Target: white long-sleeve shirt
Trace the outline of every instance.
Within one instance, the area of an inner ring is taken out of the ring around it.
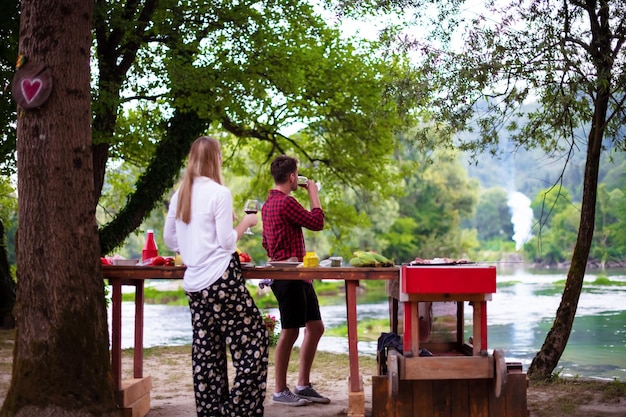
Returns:
[[[183,261],[187,268],[184,275],[183,288],[189,292],[197,292],[207,287],[224,275],[233,254],[236,250],[238,235],[233,226],[232,194],[228,188],[219,184],[207,177],[199,177],[194,180],[192,188],[191,220],[189,224],[185,224],[182,220],[176,218],[176,212],[178,197],[178,190],[173,194],[165,222],[163,238],[166,244],[170,250],[180,253]]]

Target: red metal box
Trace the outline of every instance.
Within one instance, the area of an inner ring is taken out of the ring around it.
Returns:
[[[401,292],[409,294],[437,294],[444,293],[455,294],[496,293],[496,266],[460,265],[425,265],[413,266],[403,265],[401,271]]]

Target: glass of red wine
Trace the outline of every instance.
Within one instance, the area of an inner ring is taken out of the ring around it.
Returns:
[[[250,199],[246,201],[244,208],[245,213],[248,214],[257,213],[259,209],[259,201],[254,199]],[[248,227],[244,234],[250,235],[254,234],[249,227]]]

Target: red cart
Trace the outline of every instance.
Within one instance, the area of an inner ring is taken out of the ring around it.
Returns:
[[[399,281],[389,283],[391,330],[397,334],[399,326],[398,310],[403,309],[402,352],[391,347],[386,354],[385,374],[373,377],[373,417],[440,416],[528,417],[526,394],[528,383],[520,363],[506,363],[503,351],[499,349],[488,351],[487,303],[496,291],[496,267],[471,264],[457,264],[451,265],[427,264],[423,265],[402,265]],[[473,308],[471,334],[466,337],[464,326],[464,312],[465,302]]]

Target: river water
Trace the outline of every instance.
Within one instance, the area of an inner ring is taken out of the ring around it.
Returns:
[[[567,346],[555,372],[563,376],[571,376],[626,381],[626,271],[608,271],[610,282],[607,286],[594,284],[599,272],[589,271],[585,278],[585,282],[579,303],[573,329]],[[498,268],[497,291],[487,304],[488,338],[488,349],[503,348],[507,361],[521,362],[525,371],[543,343],[547,333],[550,329],[560,301],[566,273],[542,272],[513,269],[507,270]],[[185,345],[191,343],[191,328],[188,306],[147,305],[144,309],[144,347],[171,345]],[[345,305],[321,306],[322,317],[327,329],[346,324]],[[122,348],[128,348],[133,346],[133,331],[134,303],[123,303]],[[388,318],[388,306],[387,301],[375,304],[358,304],[357,313],[359,322],[371,318]],[[320,341],[319,350],[347,354],[347,338],[326,336]],[[358,343],[359,354],[376,355],[376,341]],[[471,330],[472,308],[465,305],[465,331]],[[268,312],[278,317],[278,311],[272,309]]]

